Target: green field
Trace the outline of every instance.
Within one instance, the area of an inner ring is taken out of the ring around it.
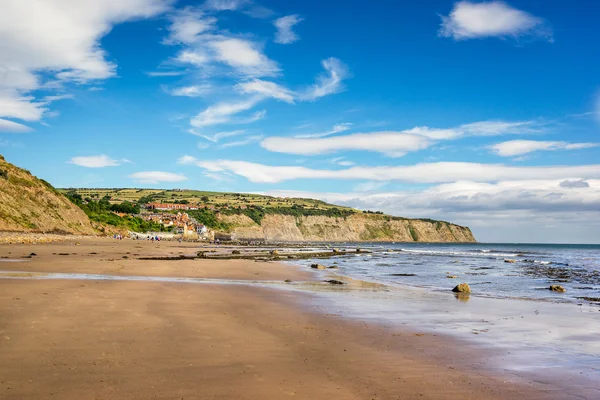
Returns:
[[[186,202],[190,204],[209,205],[219,208],[224,207],[236,208],[240,206],[277,207],[289,207],[296,206],[308,209],[325,210],[335,208],[350,211],[358,211],[347,207],[332,205],[319,200],[300,198],[280,198],[256,194],[211,192],[194,190],[169,190],[122,188],[105,189],[87,188],[66,188],[59,190],[63,193],[75,191],[85,199],[97,200],[107,197],[110,202],[114,204],[126,201],[137,203],[141,200],[145,203],[150,201],[164,203]]]

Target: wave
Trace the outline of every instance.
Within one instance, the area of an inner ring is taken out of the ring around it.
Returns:
[[[522,253],[504,253],[480,252],[467,252],[455,251],[433,250],[404,249],[403,247],[400,251],[411,254],[418,254],[438,256],[447,256],[451,257],[466,256],[478,257],[487,256],[486,258],[494,259],[498,257],[517,257]]]

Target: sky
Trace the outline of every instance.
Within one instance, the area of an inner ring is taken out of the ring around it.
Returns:
[[[278,196],[319,198],[330,202],[402,216],[441,219],[470,227],[480,242],[600,243],[600,99],[599,2],[530,0],[492,1],[329,1],[205,0],[4,0],[0,6],[0,152],[7,160],[60,187],[140,187],[264,193]]]

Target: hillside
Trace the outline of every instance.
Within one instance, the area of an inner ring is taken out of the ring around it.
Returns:
[[[76,194],[89,201],[109,201],[114,204],[129,202],[140,204],[155,202],[162,203],[184,204],[197,209],[185,211],[191,216],[214,231],[236,239],[247,239],[287,241],[348,241],[449,242],[474,242],[475,240],[469,228],[446,222],[427,219],[410,219],[386,215],[379,212],[363,211],[330,204],[319,200],[299,198],[279,198],[256,194],[224,193],[188,190],[120,189],[60,189],[65,193]]]
[[[30,172],[10,164],[0,154],[0,231],[59,233],[84,234],[95,234],[95,230],[85,213],[78,207],[72,203],[48,183],[33,176]]]

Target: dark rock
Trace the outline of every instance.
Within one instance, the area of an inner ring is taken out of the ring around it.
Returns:
[[[396,276],[401,277],[399,276],[405,277],[416,276],[416,274],[408,273],[393,273],[395,274],[390,274],[390,276]]]
[[[453,288],[452,291],[458,293],[469,293],[471,292],[470,287],[467,283],[461,283]]]
[[[37,254],[32,252],[32,254],[31,252],[29,256],[31,257],[34,256],[37,256]]]
[[[343,285],[344,283],[344,282],[337,280],[332,279],[330,280],[324,280],[323,282],[335,285]]]
[[[505,259],[504,262],[507,263],[516,263],[516,260],[512,259]]]
[[[316,269],[322,270],[327,269],[327,267],[323,265],[316,263],[311,265],[311,268]]]
[[[290,283],[293,282],[289,279],[287,279],[283,282],[288,283]]]
[[[334,265],[327,267],[329,269],[338,269],[338,266]]]
[[[234,255],[239,255],[242,253],[238,250],[233,250],[232,253]]]
[[[447,275],[446,278],[450,279],[454,279],[459,278],[455,275]]]

